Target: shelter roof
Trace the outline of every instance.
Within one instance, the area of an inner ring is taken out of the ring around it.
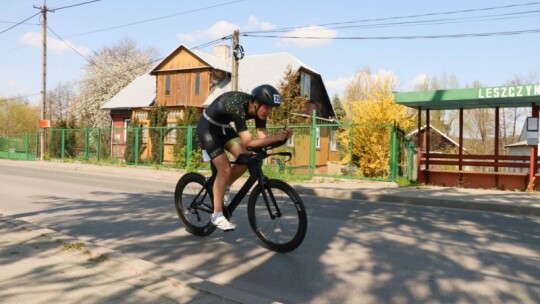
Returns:
[[[395,102],[402,105],[413,108],[432,109],[448,110],[452,109],[467,108],[523,107],[531,107],[533,104],[540,105],[540,84],[525,85],[463,89],[406,92],[399,92],[394,94]]]

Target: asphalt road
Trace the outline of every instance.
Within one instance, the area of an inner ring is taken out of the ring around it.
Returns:
[[[240,227],[229,233],[217,232],[206,238],[195,237],[185,232],[174,211],[173,192],[179,174],[170,173],[167,178],[156,178],[151,174],[122,174],[117,168],[112,175],[104,168],[101,173],[82,172],[33,167],[31,162],[9,163],[0,162],[0,210],[15,215],[20,218],[102,246],[174,269],[186,271],[214,282],[287,303],[530,303],[540,303],[540,218],[442,209],[303,196],[309,217],[308,233],[304,242],[296,251],[286,254],[277,254],[259,246],[246,218],[245,205],[238,208],[233,219]]]

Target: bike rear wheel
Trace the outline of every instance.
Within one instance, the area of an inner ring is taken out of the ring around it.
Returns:
[[[305,236],[307,229],[307,214],[301,199],[295,190],[290,185],[280,180],[268,179],[265,191],[267,195],[272,216],[270,214],[261,191],[260,187],[255,187],[252,191],[248,201],[248,216],[251,227],[261,242],[269,249],[278,252],[289,252],[297,248],[302,242]],[[272,200],[272,196],[275,200],[275,206]]]
[[[205,188],[206,179],[202,174],[191,172],[182,176],[177,183],[175,191],[175,205],[177,213],[180,219],[188,232],[198,236],[206,236],[212,233],[217,228],[211,222],[211,218],[213,211],[213,197],[212,192]]]

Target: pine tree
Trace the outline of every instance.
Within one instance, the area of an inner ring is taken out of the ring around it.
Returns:
[[[163,148],[163,139],[165,138],[167,131],[163,127],[167,127],[167,118],[168,112],[167,107],[162,105],[163,106],[158,106],[149,111],[148,115],[149,123],[149,131],[151,143],[152,150],[151,151],[151,159],[154,164],[159,164],[162,162],[164,153]]]
[[[279,108],[274,109],[268,121],[269,124],[278,125],[287,125],[287,126],[310,123],[303,117],[294,114],[305,114],[306,110],[306,99],[300,95],[300,83],[299,79],[300,75],[298,71],[293,71],[290,65],[285,72],[283,77],[278,86],[278,90],[281,96],[281,104]]]

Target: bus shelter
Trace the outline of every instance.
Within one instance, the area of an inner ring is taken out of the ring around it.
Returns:
[[[446,90],[424,91],[395,93],[395,103],[416,109],[418,113],[418,135],[422,127],[422,118],[424,114],[427,130],[430,130],[430,110],[459,110],[458,153],[432,153],[428,147],[430,143],[429,132],[423,132],[423,139],[419,136],[416,143],[417,149],[416,167],[417,171],[417,180],[422,183],[446,186],[473,188],[492,188],[514,190],[540,190],[538,144],[538,122],[540,103],[540,84],[526,85]],[[463,143],[464,139],[464,109],[488,108],[494,111],[493,155],[477,155],[464,153]],[[530,108],[532,115],[527,118],[526,125],[529,139],[528,143],[530,151],[529,156],[520,156],[504,155],[500,153],[500,108],[521,108],[525,107]],[[525,168],[523,172],[512,172],[507,168]]]

